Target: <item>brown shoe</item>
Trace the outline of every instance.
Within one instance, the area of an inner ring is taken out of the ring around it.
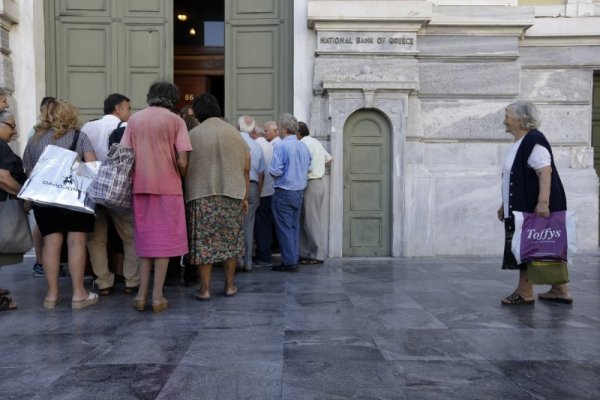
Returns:
[[[129,294],[133,294],[138,292],[139,288],[139,286],[134,286],[132,287],[126,286],[123,290],[124,293]]]

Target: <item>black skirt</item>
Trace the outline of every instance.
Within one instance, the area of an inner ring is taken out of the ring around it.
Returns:
[[[33,206],[34,216],[41,233],[44,236],[54,233],[81,232],[93,232],[95,221],[95,215],[89,214],[56,207],[47,207]]]
[[[505,234],[505,240],[504,253],[502,265],[502,269],[523,270],[527,268],[527,263],[517,264],[516,258],[515,258],[511,248],[513,235],[515,230],[514,217],[504,218]]]

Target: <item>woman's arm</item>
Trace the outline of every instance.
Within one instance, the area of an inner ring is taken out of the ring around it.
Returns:
[[[8,193],[13,195],[17,195],[21,189],[22,185],[12,177],[9,171],[4,169],[0,169],[0,188]]]
[[[83,155],[83,160],[86,162],[90,162],[97,161],[97,158],[95,152],[91,151],[92,152],[84,152]]]
[[[246,191],[245,196],[243,200],[242,207],[242,209],[245,215],[247,212],[249,207],[248,202],[249,191],[250,187],[250,178],[251,160],[249,151],[246,151],[244,165],[244,175],[246,187]]]
[[[179,173],[182,178],[186,175],[189,163],[188,152],[184,151],[185,152],[181,152],[177,153],[177,165]]]
[[[551,182],[551,176],[552,170],[551,166],[548,166],[535,170],[539,180],[539,191],[537,204],[535,208],[535,213],[539,216],[548,217],[550,213],[549,208],[549,202]]]

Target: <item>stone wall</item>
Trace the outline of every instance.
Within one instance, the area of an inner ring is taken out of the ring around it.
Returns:
[[[355,52],[342,44],[333,52],[317,43],[313,74],[313,99],[310,122],[311,128],[332,150],[337,170],[332,168],[330,236],[330,256],[339,256],[340,229],[332,229],[340,217],[340,181],[344,115],[353,112],[337,100],[341,93],[355,101],[353,108],[376,108],[393,121],[397,116],[387,114],[382,92],[406,94],[399,102],[403,123],[394,132],[394,155],[403,162],[393,165],[395,177],[394,200],[395,223],[402,225],[394,230],[395,255],[412,256],[473,254],[499,254],[503,246],[503,228],[495,216],[501,202],[501,168],[512,139],[502,124],[506,105],[520,98],[537,103],[543,117],[542,129],[553,146],[557,167],[564,183],[570,208],[579,214],[577,246],[584,251],[598,247],[598,179],[593,168],[593,154],[591,146],[591,94],[593,70],[600,67],[599,32],[595,32],[597,20],[574,21],[562,18],[562,23],[536,18],[532,7],[461,6],[425,8],[422,2],[411,2],[417,11],[402,21],[402,8],[408,2],[395,2],[397,12],[386,22],[376,13],[379,2],[309,2],[309,25],[313,23],[319,39],[332,32],[416,32],[416,49],[413,53]],[[342,18],[336,17],[333,6],[352,3]],[[310,3],[321,3],[321,7],[310,9]],[[360,3],[364,3],[364,13],[357,12]]]

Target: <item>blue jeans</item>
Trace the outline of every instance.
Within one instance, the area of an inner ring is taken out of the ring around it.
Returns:
[[[256,212],[254,230],[254,239],[256,244],[255,257],[257,261],[268,262],[272,261],[271,247],[272,243],[273,215],[271,208],[272,196],[265,196],[260,198],[259,208]]]
[[[281,252],[283,265],[292,265],[297,264],[299,257],[299,249],[300,217],[303,199],[304,191],[288,191],[277,188],[272,198],[272,208],[276,232]]]

